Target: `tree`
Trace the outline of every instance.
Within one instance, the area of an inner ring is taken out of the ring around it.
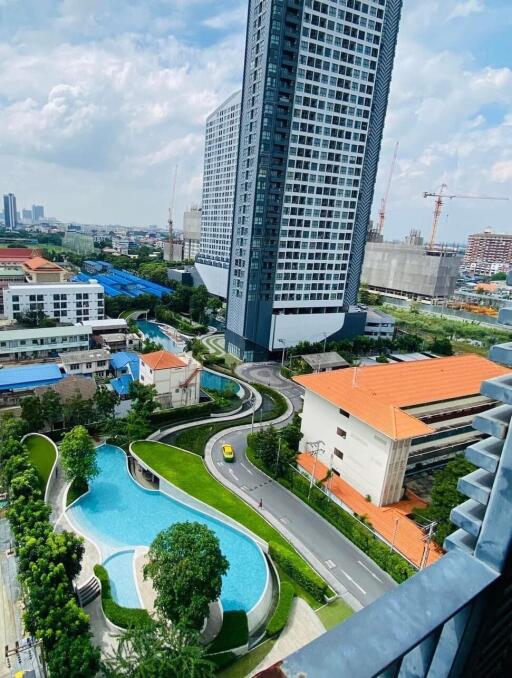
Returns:
[[[99,649],[93,646],[91,642],[92,635],[88,631],[85,635],[69,637],[66,635],[62,635],[48,654],[48,659],[47,661],[50,675],[55,676],[73,676],[73,678],[89,678],[97,674],[100,667],[100,653]]]
[[[145,338],[142,346],[141,353],[145,354],[161,350],[163,348],[161,344],[150,339],[149,338]]]
[[[200,644],[197,633],[169,626],[165,621],[151,621],[147,624],[129,629],[120,636],[116,650],[111,654],[107,654],[102,665],[102,675],[106,678],[177,678],[188,676],[192,678],[213,678],[215,671],[214,665],[205,658],[205,650]]]
[[[69,480],[76,480],[81,483],[86,484],[99,473],[96,461],[96,450],[93,442],[86,429],[82,426],[76,426],[72,430],[65,434],[60,445],[61,461],[66,475]]]
[[[128,396],[132,401],[132,409],[140,416],[148,420],[151,415],[159,406],[158,402],[156,400],[157,393],[156,388],[152,385],[145,385],[137,381],[132,381],[129,386]]]
[[[458,479],[476,469],[463,455],[459,455],[448,463],[445,468],[435,473],[430,505],[424,509],[418,509],[416,513],[429,520],[438,522],[433,540],[442,547],[445,538],[456,529],[450,520],[450,512],[467,498],[457,490]]]
[[[43,408],[40,399],[36,396],[32,395],[24,398],[21,403],[22,415],[21,413],[22,418],[26,421],[28,426],[31,431],[36,432],[40,431],[44,428],[45,420]]]
[[[256,455],[263,463],[268,468],[274,468],[277,460],[277,456],[279,445],[279,435],[277,431],[273,426],[269,426],[253,434],[250,441]]]
[[[64,531],[57,533],[52,531],[47,540],[47,544],[49,552],[49,557],[56,562],[61,562],[64,566],[68,578],[72,581],[80,574],[81,568],[81,562],[85,551],[83,538],[71,532]]]
[[[148,556],[149,561],[144,568],[144,578],[151,578],[156,591],[155,608],[172,622],[188,629],[200,629],[209,611],[209,604],[217,599],[221,593],[222,577],[229,569],[229,563],[221,551],[218,537],[205,525],[195,522],[184,522],[175,524],[158,534],[151,544]]]
[[[450,356],[454,354],[453,347],[449,339],[445,337],[438,337],[432,341],[429,345],[429,350],[436,354],[447,356]]]
[[[169,298],[168,305],[169,309],[181,313],[186,313],[189,311],[191,295],[192,295],[192,289],[178,282]]]
[[[100,385],[97,390],[94,396],[94,402],[96,414],[96,419],[101,420],[107,418],[113,418],[115,415],[115,407],[120,403],[120,397],[114,390],[108,389],[105,385]]]
[[[41,405],[45,422],[49,425],[51,430],[57,422],[62,421],[63,416],[62,405],[60,396],[56,391],[49,389],[42,394],[41,399]]]
[[[75,426],[90,423],[94,417],[94,404],[92,399],[83,399],[82,395],[78,391],[66,401],[63,407],[63,415],[65,427]]]
[[[222,307],[222,302],[220,298],[216,296],[212,295],[210,295],[207,304],[207,308],[214,313],[218,312]]]
[[[507,274],[503,272],[498,272],[491,276],[491,281],[505,281],[507,278]]]
[[[190,300],[190,314],[193,319],[198,322],[203,322],[205,317],[205,313],[210,296],[205,285],[200,285],[193,290]]]
[[[0,444],[7,441],[12,440],[20,441],[23,436],[28,432],[28,427],[26,423],[23,419],[18,419],[11,414],[7,414],[0,417]]]
[[[292,422],[280,430],[280,436],[283,442],[293,451],[297,452],[299,448],[299,444],[302,437],[301,428],[301,419],[299,414],[295,411]]]

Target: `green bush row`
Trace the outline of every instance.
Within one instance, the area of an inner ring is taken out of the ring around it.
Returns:
[[[284,628],[288,620],[290,614],[291,608],[295,593],[292,584],[288,582],[281,582],[279,600],[275,610],[267,624],[266,631],[269,636],[274,636],[279,634]]]
[[[308,572],[304,567],[303,561],[292,552],[285,548],[273,542],[269,543],[269,554],[273,561],[283,569],[292,579],[309,593],[319,602],[323,603],[330,593],[329,588],[320,576]]]
[[[267,395],[273,402],[273,408],[264,415],[264,420],[268,420],[280,417],[287,411],[287,401],[285,397],[277,391],[269,387],[260,384],[252,383],[251,385],[263,395]]]
[[[287,487],[307,503],[365,553],[397,582],[401,583],[413,575],[417,571],[405,559],[395,552],[390,550],[388,546],[364,527],[352,516],[327,497],[322,491],[314,486],[308,501],[309,481],[302,476],[295,474],[290,483],[286,483]]]
[[[249,636],[247,614],[243,611],[233,610],[235,611],[225,611],[223,615],[223,620],[222,627],[218,635],[213,641],[208,648],[209,654],[213,653],[222,652],[240,647],[246,644]]]
[[[187,422],[195,419],[206,418],[213,410],[215,406],[215,402],[206,402],[204,403],[198,404],[180,408],[176,408],[165,410],[158,410],[151,415],[150,420],[153,425],[172,424],[178,422]]]
[[[94,573],[99,580],[101,585],[101,593],[102,605],[105,616],[114,624],[122,628],[126,628],[143,625],[149,622],[150,618],[146,609],[126,608],[121,606],[113,600],[108,573],[104,567],[98,564],[94,566]]]

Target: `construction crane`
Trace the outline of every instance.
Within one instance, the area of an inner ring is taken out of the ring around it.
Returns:
[[[436,238],[441,215],[445,200],[460,199],[488,200],[509,201],[508,197],[477,196],[473,195],[452,195],[445,193],[447,185],[443,182],[438,193],[430,192],[423,192],[423,198],[435,197],[434,215],[430,242],[429,246],[431,250],[435,243]]]
[[[176,165],[175,168],[174,176],[171,195],[171,199],[169,207],[168,219],[169,235],[169,261],[173,261],[173,215],[175,202],[176,188],[177,177],[178,169],[178,165]]]
[[[396,142],[394,153],[391,165],[385,192],[383,199],[382,197],[379,213],[378,225],[377,230],[378,235],[382,235],[384,227],[386,212],[387,204],[388,200],[393,176],[396,165],[397,158],[399,146],[399,142]]]

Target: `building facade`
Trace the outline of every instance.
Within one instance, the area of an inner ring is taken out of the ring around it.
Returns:
[[[15,230],[17,225],[17,215],[16,198],[14,194],[10,193],[3,196],[4,212],[4,217],[5,225],[7,230]]]
[[[103,349],[96,349],[92,350],[70,352],[59,354],[59,359],[66,375],[81,375],[91,377],[105,378],[108,374],[111,355],[110,351]]]
[[[395,332],[395,321],[394,317],[375,309],[368,309],[366,319],[364,335],[376,339],[380,338],[392,340]]]
[[[104,290],[102,286],[94,281],[89,283],[35,284],[11,284],[3,291],[4,301],[4,313],[9,320],[16,320],[28,312],[42,312],[47,317],[65,323],[77,323],[82,321],[103,319],[105,314],[104,305]]]
[[[45,215],[44,214],[44,206],[42,205],[32,205],[31,213],[31,217],[33,221],[36,221],[43,220]]]
[[[300,452],[311,451],[312,443],[321,443],[318,459],[362,495],[380,507],[397,502],[402,498],[406,469],[451,458],[469,445],[481,441],[482,435],[472,427],[473,418],[493,407],[493,400],[479,393],[482,380],[508,375],[510,371],[480,356],[470,354],[461,356],[347,369],[321,374],[302,375],[294,379],[305,388],[301,428],[303,436],[300,445]]]
[[[147,354],[140,355],[140,368],[139,379],[142,384],[155,386],[157,393],[158,399],[162,407],[167,408],[182,407],[199,403],[200,396],[200,378],[202,365],[190,355],[183,354],[177,355],[163,350]]]
[[[468,239],[468,244],[464,258],[463,265],[463,269],[467,272],[472,274],[488,276],[500,272],[508,273],[512,268],[512,235],[495,233],[489,229],[481,233],[470,235]]]
[[[90,328],[78,326],[68,326],[70,327],[38,328],[0,331],[0,362],[45,358],[57,358],[60,353],[68,351],[79,351],[88,349],[90,337],[92,333]]]
[[[361,281],[372,292],[391,298],[432,301],[445,299],[451,297],[454,291],[462,262],[462,255],[457,251],[450,249],[434,249],[404,244],[369,242],[366,246]]]
[[[360,335],[364,329],[352,322],[349,306],[356,302],[395,51],[402,0],[354,2],[350,9],[336,1],[290,0],[283,2],[250,0],[241,115],[241,126],[228,297],[226,350],[245,360],[265,360],[269,353],[302,340],[318,341],[324,337]]]
[[[68,274],[66,270],[54,262],[50,262],[42,257],[34,257],[23,262],[23,268],[27,282],[33,284],[62,282],[66,281]]]
[[[210,293],[215,294],[223,298],[227,297],[228,274],[233,226],[234,198],[239,136],[241,99],[241,91],[233,94],[225,101],[207,118],[206,125],[202,205],[200,247],[196,260],[196,267]]]

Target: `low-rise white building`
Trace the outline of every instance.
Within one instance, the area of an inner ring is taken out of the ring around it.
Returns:
[[[79,326],[67,326],[65,327],[21,329],[0,331],[0,363],[7,361],[18,361],[50,357],[57,358],[59,354],[69,351],[79,351],[88,349],[92,332],[90,328]]]
[[[146,354],[140,355],[140,370],[139,379],[142,384],[155,386],[160,404],[163,408],[180,407],[197,404],[200,398],[200,378],[202,365],[190,355],[184,354],[178,355],[162,350]]]
[[[395,330],[395,318],[381,311],[374,309],[369,309],[368,308],[364,335],[373,338],[393,339]]]
[[[480,394],[481,381],[511,373],[511,371],[477,355],[470,354],[446,358],[362,367],[298,376],[293,379],[305,388],[301,428],[303,437],[300,444],[301,453],[319,448],[318,460],[376,505],[382,506],[397,502],[402,498],[405,472],[408,467],[448,459],[483,437],[472,426],[473,416],[492,407],[493,401]]]
[[[103,349],[95,349],[86,351],[70,352],[58,355],[64,370],[69,375],[80,375],[103,378],[107,377],[111,355],[110,351]]]
[[[102,286],[92,279],[89,283],[29,284],[11,284],[3,291],[4,303],[4,314],[11,320],[16,320],[29,312],[42,312],[47,317],[61,322],[74,324],[82,321],[103,319],[105,314],[104,307],[104,290]]]

